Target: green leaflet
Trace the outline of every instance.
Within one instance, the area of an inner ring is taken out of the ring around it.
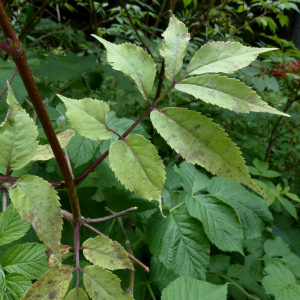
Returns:
[[[115,241],[113,241],[107,237],[99,236],[95,238],[90,238],[83,243],[82,247],[84,247],[83,253],[86,258],[94,264],[107,269],[111,270],[124,269],[128,268],[129,269],[134,270],[133,266],[124,248],[120,244]]]
[[[14,205],[9,205],[6,211],[1,213],[0,214],[0,246],[7,244],[20,238],[23,237],[30,227],[30,226],[25,220],[21,219],[21,218],[17,211],[13,206]]]
[[[5,167],[9,166],[11,170],[16,170],[20,169],[30,162],[34,156],[38,146],[38,142],[36,141],[38,134],[37,128],[30,117],[17,101],[8,82],[8,91],[7,102],[9,106],[5,121],[0,126],[0,143],[1,147],[0,156],[0,164]]]
[[[202,223],[206,234],[212,243],[216,245],[221,251],[237,251],[243,254],[242,243],[244,237],[241,225],[236,212],[233,208],[219,199],[210,195],[204,195],[194,196],[188,195],[186,198],[186,204],[190,215],[200,220]]]
[[[54,157],[54,155],[50,145],[39,145],[36,153],[32,160],[48,160]],[[58,140],[62,148],[64,148],[67,146],[71,139],[75,134],[76,133],[72,130],[67,130],[63,132],[62,132],[57,135]]]
[[[145,52],[142,48],[132,44],[128,43],[117,45],[111,43],[95,35],[91,35],[100,41],[105,47],[107,51],[107,60],[115,70],[122,71],[125,75],[129,77],[134,81],[142,95],[146,100],[151,91],[154,81],[156,73],[156,67],[154,62],[151,56]]]
[[[77,288],[72,289],[67,295],[65,299],[66,300],[88,300],[88,297],[86,293],[83,289],[79,287],[77,293]],[[78,294],[78,298],[77,296]]]
[[[83,279],[85,287],[90,297],[94,300],[102,299],[111,300],[133,300],[133,296],[130,292],[126,293],[123,291],[120,285],[120,279],[115,275],[108,271],[97,266],[86,266],[83,270],[84,272]]]
[[[44,300],[63,299],[63,298],[67,291],[70,283],[72,279],[72,273],[73,267],[69,265],[61,265],[60,269],[56,268],[50,270],[37,281],[35,282],[22,299],[23,300],[38,300],[42,299]]]
[[[276,236],[274,240],[269,239],[265,241],[264,246],[264,250],[265,252],[269,257],[284,256],[290,253],[290,249],[288,244],[286,244],[280,236]]]
[[[263,278],[262,284],[265,289],[266,293],[276,296],[275,300],[298,300],[300,292],[300,287],[295,277],[288,267],[282,265],[278,265],[270,264],[264,270],[268,275]]]
[[[49,270],[46,253],[47,248],[45,245],[36,243],[25,243],[27,244],[16,245],[9,249],[5,254],[2,261],[2,266],[7,272],[12,273],[20,273],[32,280],[40,278],[43,274]]]
[[[161,300],[181,300],[185,299],[192,300],[227,300],[227,284],[221,285],[216,285],[206,282],[198,280],[191,278],[184,277],[180,277],[174,281],[163,291]]]
[[[165,179],[165,175],[164,166],[153,144],[142,136],[137,134],[134,134],[127,138],[126,141],[122,140],[115,141],[111,146],[109,150],[109,162],[112,169],[115,172],[116,176],[126,188],[140,196],[149,200],[156,200],[160,202],[163,187]]]
[[[57,260],[59,266],[61,261],[60,242],[62,226],[62,218],[59,200],[56,190],[46,181],[36,176],[30,175],[25,175],[19,179],[9,191],[10,198],[13,204],[16,208],[23,219],[24,219],[32,225],[38,236],[53,252]]]
[[[265,52],[275,50],[278,48],[261,48],[247,47],[237,42],[212,42],[204,45],[198,50],[190,62],[187,69],[187,73],[190,75],[197,75],[205,73],[216,73],[220,72],[227,73],[231,73],[237,70],[247,66],[256,59],[259,54]]]
[[[160,54],[164,57],[165,61],[165,75],[168,80],[172,82],[175,80],[175,77],[180,70],[182,66],[186,48],[190,39],[190,35],[186,26],[181,22],[171,13],[168,27],[166,31],[162,35],[164,39],[163,42],[163,46],[161,50],[160,49]]]
[[[64,103],[66,105],[67,109],[66,115],[69,121],[72,126],[77,132],[83,136],[96,141],[104,140],[112,138],[113,134],[108,128],[106,122],[106,118],[109,108],[107,104],[101,100],[97,100],[89,98],[85,98],[80,100],[76,100],[67,98],[61,95],[57,95]]]
[[[207,103],[213,104],[233,111],[237,113],[247,113],[251,111],[256,112],[266,112],[286,116],[290,116],[271,107],[265,102],[249,87],[238,80],[217,75],[203,75],[182,80],[182,81],[174,86],[178,90],[192,95],[196,98],[200,99]]]
[[[168,144],[180,154],[187,162],[196,163],[205,168],[213,174],[238,182],[242,183],[261,195],[265,197],[265,195],[256,185],[251,179],[239,150],[235,144],[227,137],[227,135],[220,126],[214,123],[209,119],[197,112],[188,110],[183,108],[165,108],[160,111],[156,110],[152,111],[150,116],[153,125],[161,136],[166,140]]]
[[[206,271],[209,261],[209,252],[210,246],[206,236],[203,230],[202,224],[197,220],[189,216],[185,207],[181,207],[167,215],[167,218],[163,218],[158,212],[149,220],[146,231],[148,244],[151,252],[162,261],[167,268],[172,270],[180,276],[186,276],[205,280]]]

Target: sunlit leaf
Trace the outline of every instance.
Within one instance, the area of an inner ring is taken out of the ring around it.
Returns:
[[[65,299],[66,300],[88,300],[88,298],[87,294],[82,288],[78,287],[79,288],[75,288],[70,291],[67,295]]]

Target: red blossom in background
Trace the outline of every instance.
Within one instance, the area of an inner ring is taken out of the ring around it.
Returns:
[[[287,73],[298,74],[300,73],[300,61],[294,61],[296,62],[291,62],[287,64],[276,64],[275,68],[270,74],[270,75],[276,77],[274,78],[281,79],[279,78],[285,79]],[[297,81],[300,81],[300,79],[297,79]]]

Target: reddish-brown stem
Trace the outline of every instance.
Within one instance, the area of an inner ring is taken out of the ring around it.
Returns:
[[[18,70],[17,69],[16,67],[13,75],[9,81],[9,84],[11,84],[16,75]],[[7,84],[3,90],[0,95],[0,100],[4,94],[7,90],[8,86],[7,88]]]
[[[16,57],[20,56],[20,55],[22,51],[22,49],[20,48],[14,48],[10,46],[10,45],[3,41],[0,41],[0,49],[12,56],[13,58]]]
[[[75,255],[76,260],[77,276],[77,285],[76,283],[77,291],[77,297],[78,299],[78,295],[79,279],[79,273],[80,263],[79,256],[80,238],[80,223],[78,220],[75,225],[74,233],[74,237]]]
[[[14,60],[32,103],[46,135],[56,159],[65,182],[73,214],[73,218],[75,222],[81,218],[80,208],[76,189],[72,175],[68,167],[67,163],[53,127],[34,80],[26,59],[24,51],[23,50],[19,57],[13,57]],[[13,29],[1,0],[0,1],[0,25],[7,40],[9,38],[18,45],[19,41]]]

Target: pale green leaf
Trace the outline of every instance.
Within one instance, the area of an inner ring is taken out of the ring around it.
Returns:
[[[65,298],[65,300],[88,300],[88,298],[87,294],[82,288],[78,287],[79,288],[75,288],[70,291]]]
[[[187,28],[184,23],[180,22],[172,13],[170,15],[169,24],[167,29],[162,35],[164,39],[162,40],[163,46],[161,50],[160,49],[160,54],[164,57],[165,61],[165,75],[168,80],[172,82],[175,80],[175,77],[180,70],[182,66],[184,57],[188,43],[190,39],[190,35]]]
[[[261,174],[256,168],[251,166],[247,166],[248,170],[249,173],[253,175],[258,176]]]
[[[142,136],[137,134],[134,134],[127,138],[126,141],[122,140],[115,141],[111,146],[109,152],[109,162],[112,169],[115,172],[116,176],[125,187],[136,194],[149,200],[155,200],[160,201],[164,182],[165,180],[165,175],[164,166],[153,144]]]
[[[286,244],[280,236],[276,236],[274,240],[269,239],[265,241],[264,246],[264,250],[265,252],[269,257],[284,256],[290,253],[290,249],[288,244]]]
[[[295,201],[300,202],[300,201],[299,197],[295,194],[291,193],[286,193],[285,195],[289,197],[291,199]]]
[[[83,279],[85,287],[90,297],[94,300],[104,299],[109,300],[133,300],[133,295],[129,292],[124,292],[120,285],[120,279],[109,271],[101,268],[97,266],[86,266],[83,270],[84,272]]]
[[[278,196],[277,198],[280,202],[286,211],[298,221],[298,217],[297,212],[293,204],[287,199],[281,196]]]
[[[131,263],[125,250],[120,244],[115,241],[113,241],[107,237],[101,236],[97,236],[99,237],[89,239],[84,242],[82,246],[84,248],[83,253],[86,258],[94,264],[107,269],[111,270],[124,269],[128,268],[129,269],[134,270],[132,263]]]
[[[156,67],[152,57],[141,48],[133,44],[128,43],[117,45],[111,43],[95,35],[91,35],[100,41],[105,47],[107,51],[107,60],[112,66],[116,70],[122,71],[125,75],[129,77],[134,81],[142,95],[146,100],[151,91],[156,73]]]
[[[60,254],[60,242],[62,226],[62,216],[60,207],[59,198],[56,191],[51,184],[36,176],[30,175],[25,175],[19,179],[9,191],[9,194],[14,205],[23,219],[24,219],[32,225],[38,236],[53,252],[56,257],[59,264],[61,260]]]
[[[20,273],[32,280],[40,278],[43,274],[49,270],[46,252],[47,246],[41,244],[35,243],[27,243],[20,245],[16,245],[9,249],[5,254],[2,261],[2,266],[7,272],[12,273]]]
[[[180,277],[174,281],[163,291],[162,296],[162,300],[181,300],[185,299],[192,300],[227,300],[227,284],[221,285],[216,285],[206,282],[198,280],[191,278],[184,277]]]
[[[48,160],[54,157],[54,155],[50,145],[39,145],[36,153],[32,160]],[[59,133],[57,136],[59,142],[61,147],[64,148],[67,146],[71,139],[75,134],[76,133],[72,130],[66,130],[66,131]]]
[[[201,76],[198,76],[182,80],[182,81],[174,86],[178,90],[192,95],[196,98],[200,99],[207,103],[213,104],[233,111],[237,113],[247,113],[251,111],[256,112],[266,112],[286,116],[290,116],[271,107],[265,102],[248,86],[236,79],[226,77],[217,75],[205,75]]]
[[[293,253],[288,253],[288,254],[282,257],[281,261],[285,263],[296,277],[300,278],[300,257],[297,255]]]
[[[190,62],[187,71],[188,75],[196,75],[206,73],[216,73],[220,72],[227,73],[231,73],[237,70],[247,66],[256,59],[259,54],[278,49],[276,48],[261,48],[247,47],[237,42],[212,42],[204,45],[198,50]]]
[[[262,172],[261,176],[268,178],[273,178],[281,176],[283,174],[278,173],[278,172],[271,170],[267,170],[263,172]]]
[[[32,284],[30,280],[28,278],[21,274],[15,273],[11,273],[0,279],[0,294],[3,293],[4,295],[4,300],[8,299],[11,300],[17,300],[21,299],[31,285]]]
[[[156,213],[149,221],[147,227],[147,242],[152,253],[162,261],[167,268],[172,270],[180,276],[187,276],[205,280],[206,271],[209,261],[209,253],[210,245],[204,232],[202,224],[197,220],[189,216],[185,207],[181,207],[167,215],[167,218],[163,218],[160,213]]]
[[[30,227],[30,226],[25,220],[21,219],[21,218],[17,211],[13,206],[14,205],[9,205],[6,210],[5,212],[0,213],[0,246],[7,244],[13,241],[17,240],[23,236],[24,236]]]
[[[86,98],[79,100],[70,99],[65,97],[61,95],[57,95],[64,103],[66,105],[67,109],[66,115],[69,121],[72,126],[77,132],[83,136],[95,141],[105,140],[112,138],[113,134],[108,128],[106,122],[106,118],[109,108],[107,104],[103,101],[90,98]]]
[[[190,215],[200,220],[202,223],[206,234],[212,243],[216,245],[221,251],[237,251],[243,254],[242,243],[243,237],[244,239],[242,228],[235,210],[230,206],[214,196],[206,195],[192,196],[188,195],[186,198],[187,207]]]
[[[0,164],[13,170],[17,170],[23,167],[31,161],[34,156],[38,146],[38,142],[36,141],[38,134],[37,128],[30,117],[17,101],[9,84],[8,85],[8,91],[7,102],[9,106],[5,121],[0,126],[0,143],[1,147],[0,156]]]
[[[276,296],[275,300],[298,300],[300,292],[300,286],[297,282],[295,277],[289,269],[288,267],[282,265],[278,265],[270,264],[264,269],[267,274],[262,280],[262,284],[265,289],[266,293],[272,295]]]
[[[227,136],[223,129],[209,119],[197,112],[188,110],[183,108],[165,108],[160,111],[155,110],[151,112],[151,121],[158,132],[167,142],[175,150],[188,162],[202,166],[212,173],[218,176],[227,178],[227,179],[242,183],[265,197],[265,195],[256,185],[251,179],[246,167],[244,161],[238,148]]]
[[[72,279],[72,272],[74,268],[69,265],[62,265],[60,269],[56,268],[50,270],[38,280],[35,282],[22,299],[23,300],[38,300],[42,299],[45,300],[62,299],[68,290],[69,285]]]

